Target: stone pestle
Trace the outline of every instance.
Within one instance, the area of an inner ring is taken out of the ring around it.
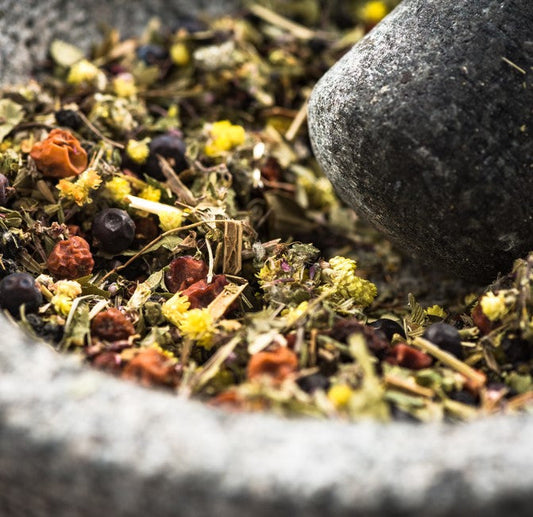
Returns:
[[[529,0],[405,0],[334,66],[320,81],[314,90],[309,103],[309,124],[313,145],[320,164],[343,199],[409,252],[471,280],[488,281],[512,268],[512,261],[533,249],[533,2]]]

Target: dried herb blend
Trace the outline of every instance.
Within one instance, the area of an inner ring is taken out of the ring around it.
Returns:
[[[73,45],[57,40],[50,47],[51,72],[23,87],[3,89],[0,100],[0,304],[8,316],[58,350],[78,353],[95,367],[148,386],[157,386],[233,409],[348,418],[466,419],[491,413],[526,410],[533,397],[531,367],[533,336],[531,289],[533,258],[517,261],[514,270],[481,293],[458,290],[442,305],[422,306],[403,284],[402,268],[408,266],[388,244],[338,201],[314,159],[305,128],[306,101],[315,81],[393,5],[385,2],[348,2],[357,28],[341,31],[312,2],[290,2],[292,20],[254,3],[241,16],[210,21],[189,19],[166,31],[154,20],[140,38],[124,40],[112,29],[87,57]],[[424,294],[437,287],[421,277],[416,294]]]

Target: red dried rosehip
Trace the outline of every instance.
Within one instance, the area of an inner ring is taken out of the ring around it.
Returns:
[[[124,340],[135,333],[135,328],[129,319],[119,310],[115,308],[111,308],[97,314],[93,319],[91,323],[91,331],[92,335],[107,341],[115,341]]]
[[[148,348],[140,351],[129,363],[124,369],[122,374],[122,378],[136,381],[145,386],[163,385],[168,386],[173,386],[177,384],[178,378],[174,363],[163,354],[156,350]]]
[[[30,153],[31,158],[35,161],[37,168],[41,171],[44,176],[62,178],[78,175],[86,169],[88,161],[86,152],[83,148],[78,140],[68,131],[57,129],[53,129],[44,141],[35,143]]]
[[[94,261],[91,253],[89,244],[82,237],[74,236],[66,240],[58,242],[49,256],[47,262],[48,269],[53,276],[60,279],[76,279],[88,275],[92,272],[94,265]]]
[[[104,351],[96,356],[93,360],[92,363],[93,366],[108,373],[115,374],[119,374],[122,369],[122,363],[120,355],[114,352],[108,351]]]
[[[298,368],[298,359],[295,353],[285,347],[280,347],[272,351],[266,351],[260,352],[252,356],[248,364],[247,371],[247,378],[250,380],[264,376],[269,377],[275,382],[279,383],[286,379],[291,374],[295,372]]]
[[[472,319],[474,323],[480,330],[481,334],[485,335],[489,333],[494,327],[494,323],[485,315],[479,302],[474,308],[472,312]]]
[[[165,276],[165,284],[169,291],[173,293],[180,291],[182,291],[198,281],[206,278],[208,272],[208,268],[205,262],[194,258],[190,256],[183,256],[175,259],[170,263],[170,267]]]
[[[186,289],[181,292],[187,297],[190,303],[189,309],[202,308],[206,307],[223,291],[224,287],[228,282],[225,275],[215,275],[212,282],[209,284],[204,280],[200,280],[191,285]]]
[[[389,350],[385,359],[389,364],[398,365],[410,369],[417,370],[430,367],[433,362],[433,360],[431,356],[404,343],[396,344],[391,350]]]

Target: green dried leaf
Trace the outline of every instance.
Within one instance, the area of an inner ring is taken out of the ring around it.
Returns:
[[[0,99],[0,143],[11,132],[13,128],[19,124],[24,119],[24,110],[22,106],[9,99]]]
[[[49,51],[51,57],[56,64],[65,68],[70,68],[74,64],[84,58],[84,52],[79,48],[62,40],[57,39],[51,43]]]

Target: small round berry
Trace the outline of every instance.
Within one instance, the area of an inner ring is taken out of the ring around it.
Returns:
[[[296,382],[300,388],[307,393],[311,394],[318,390],[327,392],[329,388],[331,383],[327,377],[319,373],[315,373],[304,377],[300,377]]]
[[[446,323],[435,323],[425,330],[422,337],[426,339],[445,351],[461,359],[463,355],[460,335],[456,328]]]
[[[0,306],[4,309],[6,309],[15,317],[19,316],[20,308],[23,304],[27,313],[36,311],[43,301],[42,295],[35,282],[34,278],[30,275],[26,273],[12,273],[4,278],[0,283]]]
[[[58,242],[49,256],[47,262],[48,269],[53,276],[60,279],[66,279],[71,280],[91,274],[94,266],[94,261],[91,253],[89,244],[82,237],[74,236],[66,240]]]
[[[57,124],[63,127],[67,127],[72,129],[77,130],[81,127],[83,123],[81,117],[76,111],[68,109],[60,109],[54,113]]]
[[[160,165],[158,156],[165,158],[173,168],[176,174],[188,168],[188,163],[185,157],[186,146],[183,140],[175,133],[171,132],[158,136],[151,140],[149,145],[150,153],[143,169],[147,174],[159,180],[166,180]]]
[[[163,47],[158,45],[152,44],[146,44],[138,47],[136,53],[138,59],[144,62],[147,66],[155,65],[164,60],[168,57],[168,51]]]
[[[123,251],[129,248],[133,242],[135,237],[135,223],[126,211],[115,208],[110,208],[104,210],[97,214],[93,222],[92,228],[93,236],[97,240],[100,247],[104,252],[115,254]]]
[[[369,324],[369,326],[373,327],[376,331],[379,331],[384,334],[387,340],[391,341],[394,335],[394,334],[398,334],[405,339],[406,337],[404,330],[397,322],[391,319],[387,318],[381,318]]]

